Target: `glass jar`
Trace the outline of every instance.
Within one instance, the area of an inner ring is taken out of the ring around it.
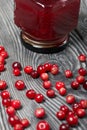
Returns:
[[[59,50],[63,45],[67,44],[69,32],[76,28],[78,21],[79,12],[80,4],[80,0],[13,0],[15,1],[14,20],[16,25],[21,28],[22,32],[21,34],[22,38],[26,43],[35,48],[39,51],[43,48],[45,53],[47,49],[51,48],[51,50]]]

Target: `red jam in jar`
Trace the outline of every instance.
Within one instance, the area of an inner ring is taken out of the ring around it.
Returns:
[[[50,47],[57,46],[57,47],[63,44],[68,38],[68,36],[69,32],[73,30],[77,26],[79,13],[80,4],[80,0],[14,0],[15,2],[15,6],[14,15],[15,13],[14,20],[16,25],[21,28],[22,32],[22,33],[25,37],[25,40],[29,38],[33,45],[35,44],[37,47]],[[34,42],[35,40],[35,43]]]

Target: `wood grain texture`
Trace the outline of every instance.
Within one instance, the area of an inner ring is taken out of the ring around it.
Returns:
[[[79,20],[77,29],[71,32],[70,37],[70,43],[65,50],[59,53],[51,54],[39,54],[31,51],[22,46],[20,38],[20,29],[15,26],[13,18],[14,16],[13,9],[14,11],[14,1],[12,0],[0,0],[0,44],[5,46],[5,47],[9,54],[9,58],[6,61],[6,71],[0,74],[0,79],[2,79],[6,81],[8,85],[8,89],[11,94],[12,98],[16,99],[20,99],[20,102],[21,100],[23,106],[21,110],[17,111],[17,115],[21,118],[27,117],[30,121],[31,122],[31,126],[25,130],[36,130],[36,125],[39,120],[36,119],[33,114],[36,107],[40,107],[41,106],[45,108],[47,113],[47,117],[45,118],[51,125],[51,130],[58,130],[59,126],[62,123],[56,118],[55,114],[59,109],[60,105],[65,104],[65,97],[61,97],[56,91],[56,98],[52,99],[47,98],[46,93],[45,95],[46,91],[42,88],[42,82],[40,79],[34,80],[30,77],[29,76],[24,74],[23,69],[22,72],[22,76],[18,77],[13,76],[12,72],[12,68],[11,66],[14,61],[19,61],[23,67],[26,65],[32,65],[35,70],[39,64],[43,64],[45,62],[49,62],[56,63],[59,65],[60,71],[59,75],[55,76],[54,76],[50,74],[50,78],[52,82],[53,86],[54,86],[56,81],[60,80],[65,82],[66,86],[68,89],[68,93],[72,93],[76,96],[77,100],[83,99],[87,97],[87,93],[82,88],[82,87],[77,91],[71,89],[70,84],[71,81],[74,80],[77,74],[77,71],[81,66],[87,69],[87,63],[80,63],[78,60],[78,56],[81,52],[87,55],[87,0],[82,0],[81,2],[81,6]],[[34,101],[31,101],[26,98],[25,94],[26,90],[31,88],[34,89],[39,93],[40,92],[44,94],[45,98],[45,102],[42,104],[38,104]],[[0,130],[13,130],[13,128],[8,124],[7,120],[7,116],[1,102],[1,96],[0,99]],[[70,130],[87,130],[87,116],[86,118],[79,120],[79,126],[75,128],[71,128]],[[24,81],[26,85],[26,89],[23,91],[18,91],[14,86],[15,81],[17,80],[20,79]],[[66,79],[64,75],[64,70],[66,70],[67,69],[71,69],[74,75],[73,79]]]

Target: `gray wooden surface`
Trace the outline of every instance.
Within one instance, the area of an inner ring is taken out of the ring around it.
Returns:
[[[45,108],[47,113],[47,117],[44,119],[47,120],[51,125],[51,129],[54,130],[58,130],[59,126],[62,122],[58,120],[55,115],[56,111],[59,109],[60,105],[65,104],[65,97],[61,97],[56,91],[56,98],[52,99],[47,98],[45,94],[46,91],[42,88],[42,83],[40,79],[34,80],[28,76],[24,74],[23,70],[22,72],[22,76],[18,77],[13,76],[11,66],[14,61],[19,61],[23,67],[26,65],[32,65],[35,70],[37,66],[45,62],[49,62],[56,63],[59,65],[60,69],[60,73],[59,75],[54,77],[55,76],[49,75],[54,87],[54,83],[58,80],[64,81],[68,89],[68,93],[71,93],[75,95],[77,99],[78,100],[86,98],[87,100],[87,92],[85,91],[81,88],[77,91],[71,89],[70,86],[70,82],[74,79],[77,74],[77,70],[82,66],[87,69],[87,62],[81,64],[78,60],[77,56],[81,53],[83,53],[87,55],[87,0],[82,0],[81,3],[80,15],[77,29],[80,34],[80,36],[76,31],[72,31],[70,35],[70,43],[68,47],[63,51],[59,53],[52,54],[46,55],[48,54],[40,54],[34,53],[30,51],[23,46],[22,46],[20,38],[20,30],[15,26],[13,18],[14,16],[13,12],[14,6],[14,1],[12,0],[0,0],[0,44],[5,46],[5,47],[9,54],[9,59],[8,57],[6,65],[7,70],[4,72],[0,74],[0,79],[2,79],[6,81],[8,85],[8,89],[11,94],[12,98],[16,99],[20,99],[21,103],[22,101],[22,106],[23,106],[21,110],[17,111],[17,115],[21,118],[26,117],[30,120],[31,124],[31,126],[25,130],[36,130],[36,125],[39,120],[35,118],[33,113],[34,113],[35,108],[41,106]],[[25,94],[26,90],[32,88],[39,92],[43,93],[45,97],[45,102],[41,104],[37,104],[35,101],[31,101],[26,98]],[[0,99],[0,130],[11,130],[14,128],[11,128],[7,121],[7,115],[5,114],[5,110],[1,102],[1,96]],[[24,80],[24,81],[26,85],[26,89],[22,91],[19,91],[14,88],[14,84],[16,80],[18,80],[19,79]],[[77,128],[72,128],[69,130],[87,130],[87,115],[86,118],[79,120],[79,124]],[[63,73],[65,69],[70,69],[73,71],[74,75],[73,79],[67,79],[65,78]]]

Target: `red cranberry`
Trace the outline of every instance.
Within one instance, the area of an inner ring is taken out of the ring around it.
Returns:
[[[65,112],[60,110],[59,113],[58,111],[56,115],[59,120],[64,120],[66,116]]]
[[[20,63],[16,61],[14,63],[13,61],[12,67],[13,69],[17,69],[21,70],[21,68],[22,68]]]
[[[30,99],[34,99],[36,95],[36,92],[32,89],[31,89],[26,92],[26,96]]]
[[[69,110],[69,113],[68,111],[67,116],[75,115],[75,112],[71,110]]]
[[[40,76],[43,81],[47,81],[49,78],[48,74],[46,73],[42,73]]]
[[[8,118],[8,122],[9,122],[11,126],[15,126],[16,124],[20,124],[20,120],[18,116],[14,115],[13,116],[9,116]]]
[[[77,126],[78,124],[78,117],[75,115],[68,115],[66,119],[68,124],[71,126]]]
[[[75,111],[79,108],[83,108],[82,107],[80,103],[74,103],[72,107],[73,109],[73,111]]]
[[[72,81],[71,83],[71,87],[74,89],[78,89],[80,86],[78,82],[76,81]]]
[[[67,93],[66,88],[60,88],[59,90],[59,94],[62,96],[66,95],[66,91]]]
[[[7,84],[4,80],[0,80],[0,90],[3,90],[7,88]]]
[[[16,77],[17,76],[21,75],[21,73],[19,69],[13,69],[13,73]]]
[[[43,108],[36,108],[35,113],[34,113],[37,118],[43,118],[45,115],[45,109]]]
[[[86,61],[86,55],[82,54],[81,53],[78,57],[79,61],[84,62]]]
[[[59,130],[70,130],[70,128],[68,124],[66,123],[62,123],[59,128]]]
[[[42,73],[45,73],[45,69],[44,65],[40,65],[37,67],[37,71],[40,76]]]
[[[23,90],[25,87],[25,83],[21,80],[17,80],[15,83],[15,87],[19,90]]]
[[[68,104],[72,104],[75,103],[75,96],[70,94],[66,96],[66,101]]]
[[[15,124],[14,126],[14,130],[24,130],[23,125],[21,124]]]
[[[49,63],[45,63],[44,65],[46,73],[47,72],[49,72],[51,70],[52,64]]]
[[[76,77],[76,79],[79,84],[83,84],[85,80],[85,77],[80,75]]]
[[[77,109],[76,113],[79,118],[82,118],[86,115],[86,111],[83,109]]]
[[[33,70],[33,67],[29,65],[27,66],[25,66],[24,71],[26,74],[30,74]]]
[[[5,90],[1,92],[1,97],[4,99],[10,98],[10,93],[6,90]]]
[[[55,75],[59,73],[59,69],[58,65],[54,64],[53,64],[50,71],[53,75]]]
[[[85,80],[83,84],[83,87],[86,91],[87,89],[87,80]]]
[[[33,67],[29,65],[24,67],[24,71],[26,74],[30,74],[33,70]]]
[[[33,70],[30,74],[33,79],[34,77],[34,79],[39,77],[39,75],[37,71],[35,70]]]
[[[65,73],[66,78],[71,78],[73,75],[71,70],[66,70]]]
[[[30,124],[29,120],[26,118],[25,118],[21,120],[21,124],[22,124],[24,128],[28,127]]]
[[[60,110],[64,112],[66,115],[69,111],[69,109],[66,105],[62,105],[60,108]]]
[[[37,95],[36,93],[35,100],[38,104],[39,103],[43,102],[44,98],[44,96],[42,94],[38,93]]]
[[[7,51],[2,51],[0,54],[3,58],[8,58],[8,54]]]
[[[83,99],[79,101],[81,102],[80,103],[83,109],[87,109],[87,100]]]
[[[78,71],[79,74],[83,76],[85,76],[87,73],[86,69],[82,68],[81,67]]]
[[[0,45],[0,53],[5,50],[4,46]]]
[[[0,64],[4,64],[5,63],[5,59],[0,55]]]
[[[2,99],[2,103],[4,107],[7,107],[11,105],[11,101],[8,97],[7,99]]]
[[[50,80],[45,81],[43,82],[43,86],[46,90],[47,89],[51,88],[52,85]]]
[[[50,130],[50,126],[48,122],[44,120],[40,121],[39,121],[36,127],[36,130]]]
[[[48,91],[47,89],[46,95],[50,98],[56,97],[55,96],[55,91],[53,89],[49,89]]]
[[[4,64],[0,64],[0,72],[4,71],[5,69]]]
[[[11,106],[15,108],[16,109],[20,109],[21,108],[21,104],[20,100],[15,99],[11,101]]]
[[[57,90],[60,90],[61,88],[65,88],[65,86],[64,82],[58,81],[57,81],[55,86]]]
[[[10,116],[15,115],[15,111],[16,112],[14,108],[15,107],[9,106],[6,110],[7,114]]]

